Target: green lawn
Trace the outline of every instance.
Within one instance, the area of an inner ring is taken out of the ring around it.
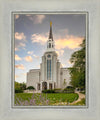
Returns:
[[[27,106],[32,105],[67,105],[67,104],[72,102],[78,99],[78,97],[79,97],[77,93],[43,93],[41,94],[37,93],[31,94],[33,93],[16,93],[15,96],[15,105],[19,105],[24,106],[29,105]]]
[[[82,100],[72,105],[85,105],[85,99],[83,98]]]

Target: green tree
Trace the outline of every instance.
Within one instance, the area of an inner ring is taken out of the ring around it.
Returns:
[[[19,83],[15,81],[15,89],[20,89],[20,83]]]
[[[27,87],[26,89],[32,90],[36,89],[32,86]]]
[[[86,50],[85,45],[85,40],[83,40],[82,44],[80,44],[81,49],[73,53],[70,59],[70,62],[74,65],[70,68],[69,68],[71,76],[71,83],[73,86],[73,87],[77,88],[75,87],[85,88],[85,48]]]
[[[23,83],[20,83],[20,89],[25,90],[26,89],[26,85],[23,81]]]
[[[26,85],[23,81],[23,83],[19,83],[15,81],[15,93],[19,93],[24,92],[22,91],[26,89]]]

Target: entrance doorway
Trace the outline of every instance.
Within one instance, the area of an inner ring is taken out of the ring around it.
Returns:
[[[42,85],[42,90],[47,90],[47,82],[43,82]]]
[[[52,89],[52,83],[49,83],[49,89],[53,90]]]
[[[40,90],[40,83],[38,83],[37,90]]]

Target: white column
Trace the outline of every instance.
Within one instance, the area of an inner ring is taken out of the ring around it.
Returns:
[[[54,83],[52,83],[52,89],[54,89]]]
[[[37,90],[37,82],[36,84],[36,92]]]
[[[40,89],[42,92],[42,81],[40,84]]]
[[[49,89],[49,82],[47,82],[47,89]]]

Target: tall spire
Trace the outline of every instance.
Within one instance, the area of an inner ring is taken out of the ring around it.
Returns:
[[[49,37],[47,43],[47,51],[54,51],[55,50],[55,46],[53,38],[52,29],[52,22],[50,20],[50,28]]]
[[[53,37],[52,30],[52,22],[50,20],[50,27],[49,38],[50,39],[53,41]]]

